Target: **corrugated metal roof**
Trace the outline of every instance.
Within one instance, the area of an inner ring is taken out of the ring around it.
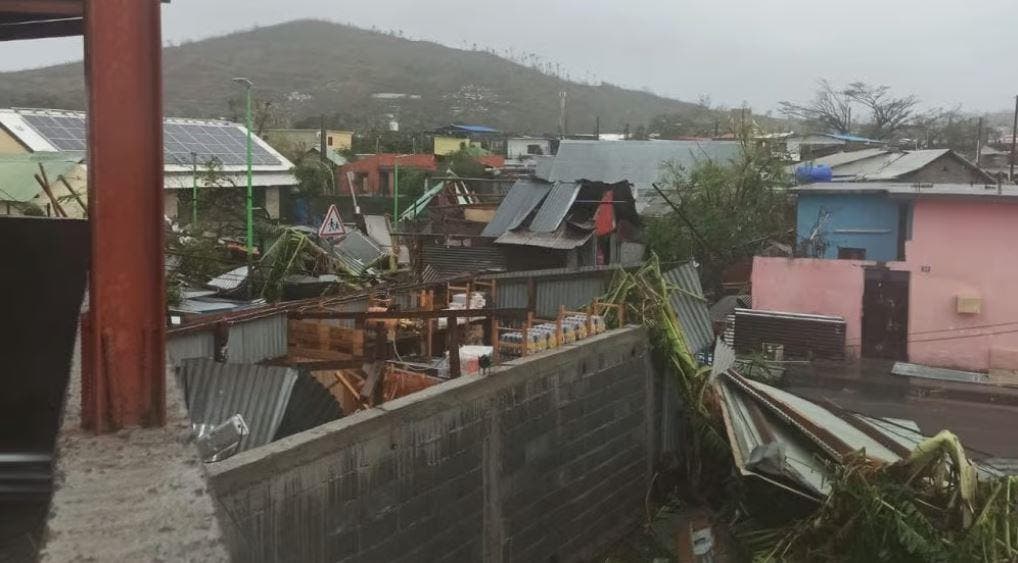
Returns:
[[[250,430],[249,434],[241,440],[239,452],[270,443],[274,438],[282,420],[287,404],[298,374],[294,369],[249,364],[221,363],[205,359],[189,359],[182,362],[183,385],[191,420],[195,424],[218,425],[235,414],[241,414]]]
[[[843,151],[812,159],[807,162],[817,165],[825,165],[833,168],[862,160],[868,159],[884,155],[890,152],[889,150],[880,148],[872,148],[853,151]],[[800,164],[793,165],[793,168],[802,165]]]
[[[591,238],[593,231],[579,231],[564,224],[552,232],[533,232],[526,228],[513,231],[508,231],[495,240],[496,244],[532,246],[558,250],[570,250],[581,246]]]
[[[237,322],[230,325],[227,344],[228,349],[227,356],[230,362],[243,363],[254,363],[281,357],[287,354],[288,327],[286,314],[281,314]]]
[[[359,275],[386,255],[386,252],[373,242],[365,235],[357,231],[351,231],[336,245],[335,250],[341,261],[353,274]]]
[[[616,271],[624,269],[621,265],[614,264],[610,265],[587,266],[571,268],[566,267],[560,268],[533,270],[525,270],[482,275],[478,279],[487,280],[495,279],[499,280],[536,278],[554,276],[582,276],[595,273],[610,278]]]
[[[213,332],[209,331],[188,333],[176,335],[168,335],[166,342],[166,354],[170,364],[176,366],[184,359],[205,358],[214,358],[215,352],[215,340]]]
[[[554,158],[539,159],[535,176],[545,180],[571,182],[583,179],[608,183],[627,181],[633,185],[636,198],[642,209],[645,205],[645,197],[653,191],[651,184],[660,180],[666,163],[672,162],[688,171],[698,162],[708,160],[726,163],[739,155],[740,143],[733,141],[567,141],[560,142],[558,153]]]
[[[670,303],[682,328],[691,353],[696,353],[709,349],[714,343],[714,334],[707,302],[704,296],[697,269],[692,263],[686,263],[664,274],[665,281],[669,284],[671,292]]]
[[[466,246],[445,246],[428,240],[423,243],[423,260],[425,264],[430,266],[440,275],[445,276],[455,274],[482,272],[488,270],[506,270],[506,264],[504,256],[498,248],[489,244]]]
[[[193,424],[218,425],[235,414],[241,414],[251,432],[241,441],[239,451],[261,446],[290,434],[308,429],[340,417],[340,409],[326,389],[307,374],[301,374],[290,368],[250,364],[220,363],[204,359],[190,359],[182,362],[181,375],[190,417]]]
[[[482,232],[482,236],[498,237],[510,230],[517,228],[526,218],[544,199],[552,189],[552,184],[539,181],[525,180],[520,180],[515,183],[497,208],[494,216]]]
[[[242,266],[229,271],[209,281],[206,286],[220,290],[227,291],[239,288],[247,279],[247,266]]]
[[[536,233],[550,233],[559,229],[565,217],[575,201],[581,185],[576,182],[557,182],[548,193],[533,219],[528,226],[529,230]]]
[[[865,180],[893,180],[917,171],[927,166],[936,160],[952,152],[948,149],[931,149],[929,150],[919,150],[898,154],[896,158],[891,160],[878,169],[863,172],[859,175]]]

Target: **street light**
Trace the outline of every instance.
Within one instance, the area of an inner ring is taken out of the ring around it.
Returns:
[[[247,137],[246,142],[246,162],[247,180],[246,203],[246,230],[248,299],[253,298],[253,207],[252,168],[252,127],[251,94],[253,83],[249,79],[242,77],[234,77],[233,82],[244,85],[246,95],[245,108]]]

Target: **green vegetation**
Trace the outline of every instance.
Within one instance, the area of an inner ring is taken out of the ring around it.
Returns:
[[[701,277],[707,292],[719,294],[722,270],[726,267],[752,257],[771,241],[785,241],[793,228],[791,204],[783,189],[787,184],[785,166],[769,152],[747,141],[744,137],[741,155],[734,163],[702,161],[690,170],[670,166],[662,192],[675,206],[666,216],[647,219],[646,238],[649,248],[665,262],[696,260],[701,266]]]

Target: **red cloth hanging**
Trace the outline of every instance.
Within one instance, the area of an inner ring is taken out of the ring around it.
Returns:
[[[604,193],[595,216],[595,234],[598,236],[604,236],[609,234],[615,230],[615,224],[613,198],[613,190],[609,189]]]

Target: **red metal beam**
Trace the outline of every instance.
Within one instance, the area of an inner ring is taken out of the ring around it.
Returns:
[[[92,261],[89,283],[89,323],[83,339],[83,425],[99,433],[133,425],[154,426],[165,422],[165,347],[163,233],[163,176],[160,11],[160,0],[85,0],[85,62],[88,97],[88,174]]]
[[[0,0],[0,14],[9,14],[57,17],[80,17],[83,13],[84,0]]]

